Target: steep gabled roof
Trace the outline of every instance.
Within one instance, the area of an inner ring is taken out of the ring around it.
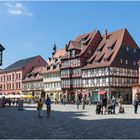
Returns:
[[[93,58],[95,59],[90,59],[87,61],[91,60],[89,64],[82,69],[95,68],[108,66],[112,66],[111,65],[113,62],[123,44],[127,42],[127,44],[132,44],[129,46],[135,48],[139,49],[139,48],[127,30],[128,29],[122,29],[115,31],[103,36],[103,37],[102,41],[101,41],[92,57]],[[101,61],[99,62],[101,63],[96,63],[96,58],[101,54],[99,53],[104,54],[105,54]],[[106,57],[111,58],[107,61],[105,61],[105,58],[108,58]],[[100,51],[101,49],[101,53]]]
[[[33,60],[38,57],[41,57],[39,56],[36,56],[32,57],[20,60],[17,61],[4,69],[4,71],[14,70],[18,69],[22,69],[24,67]]]
[[[61,64],[61,59],[60,61],[61,57],[63,57],[66,53],[66,52],[65,48],[63,48],[58,50],[57,50],[54,55],[51,59],[52,60],[48,61],[48,66],[47,67],[43,72],[43,73],[47,73],[59,71],[61,69],[59,68]]]
[[[85,50],[86,51],[90,44],[93,40],[93,38],[97,35],[95,34],[99,33],[99,31],[95,31],[91,32],[84,34],[78,36],[75,40],[76,41],[69,41],[68,45],[66,45],[66,51],[72,50],[70,49],[75,49],[79,50],[79,54],[75,55],[78,56],[80,56],[84,54]],[[61,58],[65,59],[68,58],[68,53],[68,51],[67,54],[67,55],[66,55]]]
[[[32,70],[32,71],[27,74],[26,75],[25,79],[23,80],[24,82],[31,81],[43,80],[43,78],[42,74],[46,68],[47,67],[40,66],[42,67],[37,67],[33,69]]]
[[[81,43],[74,41],[70,41],[69,44],[68,50],[75,49],[81,50]]]

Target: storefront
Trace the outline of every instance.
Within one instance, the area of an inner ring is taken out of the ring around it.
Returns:
[[[132,92],[131,88],[112,88],[108,89],[109,88],[105,89],[96,89],[90,90],[91,96],[91,101],[93,104],[98,102],[99,101],[100,101],[102,96],[105,95],[107,96],[108,102],[110,102],[112,97],[114,96],[114,97],[118,99],[120,96],[123,98],[123,103],[126,104],[130,104],[132,101]]]

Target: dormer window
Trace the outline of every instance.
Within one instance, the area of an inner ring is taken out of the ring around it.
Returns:
[[[72,50],[71,55],[73,57],[75,57],[75,50]]]
[[[97,64],[101,62],[99,60],[95,60],[96,65]]]
[[[110,47],[108,47],[108,50],[112,50],[112,48]]]
[[[84,41],[88,38],[89,34],[87,36],[82,38],[81,41]]]
[[[108,50],[113,50],[116,43],[116,40],[111,47],[110,45],[108,48]]]
[[[103,45],[98,47],[97,50],[98,54],[100,51],[101,53],[105,45],[105,42]]]
[[[101,53],[97,55],[95,59],[95,63],[100,63],[104,55],[104,54]]]
[[[110,60],[114,52],[109,52],[105,54],[104,59],[105,63],[106,61],[110,61]]]
[[[102,51],[99,49],[97,49],[98,54],[100,52]]]
[[[126,51],[129,51],[129,47],[126,47]]]
[[[105,63],[106,61],[110,61],[109,60],[108,58],[104,58]]]

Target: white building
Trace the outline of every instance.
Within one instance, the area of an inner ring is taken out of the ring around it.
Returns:
[[[61,49],[53,53],[51,54],[53,54],[52,58],[49,58],[48,65],[45,72],[43,74],[43,78],[44,88],[45,96],[49,95],[53,102],[55,100],[60,101],[61,98],[63,93],[62,94],[61,86],[60,71],[61,63],[61,59],[60,61],[61,56],[64,56],[66,52],[65,53],[65,49]]]

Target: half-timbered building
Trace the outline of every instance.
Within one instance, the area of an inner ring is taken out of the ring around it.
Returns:
[[[88,91],[91,93],[93,103],[94,102],[100,100],[100,95],[105,93],[108,97],[109,100],[113,95],[116,97],[122,96],[124,101],[124,103],[130,103],[132,98],[132,93],[131,84],[134,83],[138,83],[138,67],[137,63],[140,57],[139,47],[138,46],[127,30],[128,29],[122,29],[114,32],[108,33],[106,32],[98,46],[92,56],[87,60],[88,64],[84,67],[83,66],[82,71],[83,87]]]
[[[69,41],[69,43],[65,46],[67,52],[65,56],[61,58],[62,65],[61,70],[61,84],[62,90],[64,94],[66,96],[68,100],[72,100],[74,98],[79,94],[84,91],[82,81],[82,73],[81,68],[87,65],[87,61],[94,53],[97,47],[102,39],[102,37],[99,31],[95,31],[93,32],[92,32],[78,36],[75,41]]]

